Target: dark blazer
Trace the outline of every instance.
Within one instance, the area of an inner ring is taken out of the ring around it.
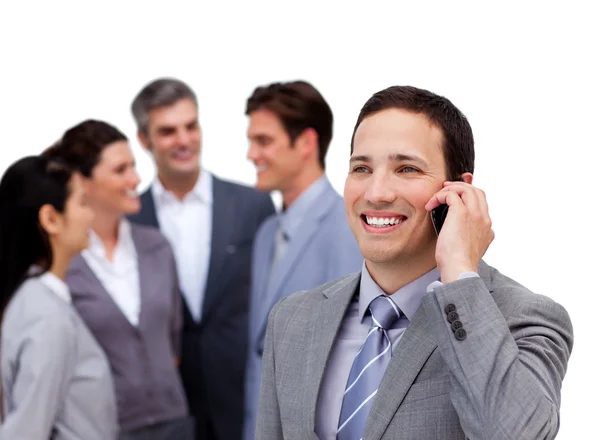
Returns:
[[[131,225],[131,232],[138,259],[138,267],[141,302],[139,325],[133,327],[80,254],[73,259],[67,274],[67,280],[75,307],[106,353],[111,365],[118,403],[120,427],[122,431],[131,431],[161,422],[172,421],[187,416],[188,410],[185,395],[175,362],[180,350],[180,335],[182,324],[182,313],[175,261],[168,241],[154,228],[137,225]]]
[[[182,338],[182,353],[180,369],[191,412],[197,419],[197,439],[237,440],[241,438],[243,418],[244,391],[244,375],[247,349],[250,272],[252,246],[255,234],[262,221],[275,212],[270,196],[245,186],[229,182],[213,177],[213,190],[211,252],[201,322],[196,323],[184,301],[184,322]],[[129,218],[134,222],[159,227],[154,201],[150,188],[141,195],[142,207],[138,214]]]

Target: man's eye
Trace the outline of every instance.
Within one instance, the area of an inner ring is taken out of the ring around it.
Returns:
[[[407,166],[400,169],[399,172],[405,173],[409,173],[418,172],[418,171],[416,168],[408,166]]]
[[[355,166],[352,171],[358,173],[364,173],[369,171],[367,167],[363,166]]]

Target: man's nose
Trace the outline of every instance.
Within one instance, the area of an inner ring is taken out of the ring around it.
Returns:
[[[190,145],[191,137],[190,133],[188,133],[188,131],[184,129],[177,131],[177,142],[179,145],[188,146]]]
[[[396,194],[391,179],[394,177],[381,173],[374,173],[370,178],[367,184],[367,188],[365,192],[365,200],[373,204],[388,203],[392,203],[396,198]]]
[[[251,142],[248,149],[247,155],[247,159],[251,161],[255,161],[258,159],[259,155],[258,149],[255,144],[256,143]]]

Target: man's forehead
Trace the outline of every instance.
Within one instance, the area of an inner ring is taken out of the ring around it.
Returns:
[[[168,125],[186,124],[197,121],[198,116],[197,113],[197,109],[193,101],[187,99],[178,101],[170,105],[153,108],[149,113],[149,122],[161,125],[161,126]]]

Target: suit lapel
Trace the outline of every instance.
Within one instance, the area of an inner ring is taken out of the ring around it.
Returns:
[[[268,267],[267,271],[265,287],[267,293],[264,305],[260,319],[261,325],[260,330],[257,335],[263,339],[267,323],[269,313],[273,306],[283,297],[294,292],[285,292],[285,284],[289,277],[291,271],[297,267],[297,262],[302,256],[318,231],[323,219],[331,209],[336,200],[337,194],[333,188],[328,187],[318,198],[309,211],[309,217],[305,218],[300,227],[291,240],[286,254],[279,265],[274,268],[273,278],[269,280],[270,268],[270,263],[272,260],[272,252],[275,232],[274,230],[270,239],[272,240],[271,247],[268,252],[269,258],[266,265]]]
[[[129,216],[130,220],[134,222],[149,226],[152,226],[159,229],[159,224],[151,188],[149,188],[140,196],[141,206],[139,213]]]
[[[251,314],[252,324],[250,327],[252,341],[256,341],[262,346],[263,342],[259,337],[261,334],[266,304],[269,297],[268,285],[274,244],[274,232],[277,225],[276,221],[270,219],[266,225],[266,229],[260,237],[260,241],[256,241],[252,259],[252,289]]]
[[[159,276],[160,272],[153,263],[154,254],[148,243],[144,242],[142,238],[138,235],[136,226],[132,224],[132,237],[137,255],[138,270],[140,294],[140,303],[139,328],[144,328],[145,325],[151,323],[146,323],[146,317],[147,307],[151,301],[151,297],[155,289],[156,282],[156,277]]]
[[[307,218],[301,225],[298,231],[290,241],[286,254],[279,265],[274,268],[273,277],[269,281],[270,263],[272,260],[274,240],[271,246],[271,250],[269,253],[270,258],[267,264],[269,271],[267,274],[268,301],[267,306],[269,311],[282,296],[279,293],[291,270],[296,266],[296,262],[302,255],[318,230],[320,219],[311,218]]]
[[[81,254],[77,254],[73,259],[68,272],[68,278],[77,280],[78,277],[80,284],[72,285],[73,294],[91,294],[99,301],[114,309],[117,313],[113,316],[118,316],[126,322],[130,327],[131,324],[113,298],[93,271],[89,266]]]
[[[203,320],[204,320],[212,305],[219,294],[218,289],[221,272],[223,264],[228,252],[235,252],[235,249],[231,249],[228,245],[231,233],[236,228],[230,227],[230,222],[239,221],[244,221],[235,217],[235,211],[236,201],[231,195],[225,183],[214,177],[212,178],[213,188],[212,219],[211,248],[210,260],[202,310]]]
[[[375,439],[380,439],[388,426],[418,374],[437,346],[436,342],[432,336],[432,329],[423,309],[419,308],[394,351],[379,388],[368,418],[364,438]]]
[[[317,400],[326,365],[334,342],[336,338],[344,316],[352,298],[356,292],[359,285],[360,274],[356,274],[347,278],[344,282],[337,284],[332,288],[323,292],[325,298],[321,306],[316,309],[310,337],[310,346],[308,351],[308,362],[309,376],[307,384],[304,407],[309,411],[304,415],[305,427],[305,432],[314,432]]]

